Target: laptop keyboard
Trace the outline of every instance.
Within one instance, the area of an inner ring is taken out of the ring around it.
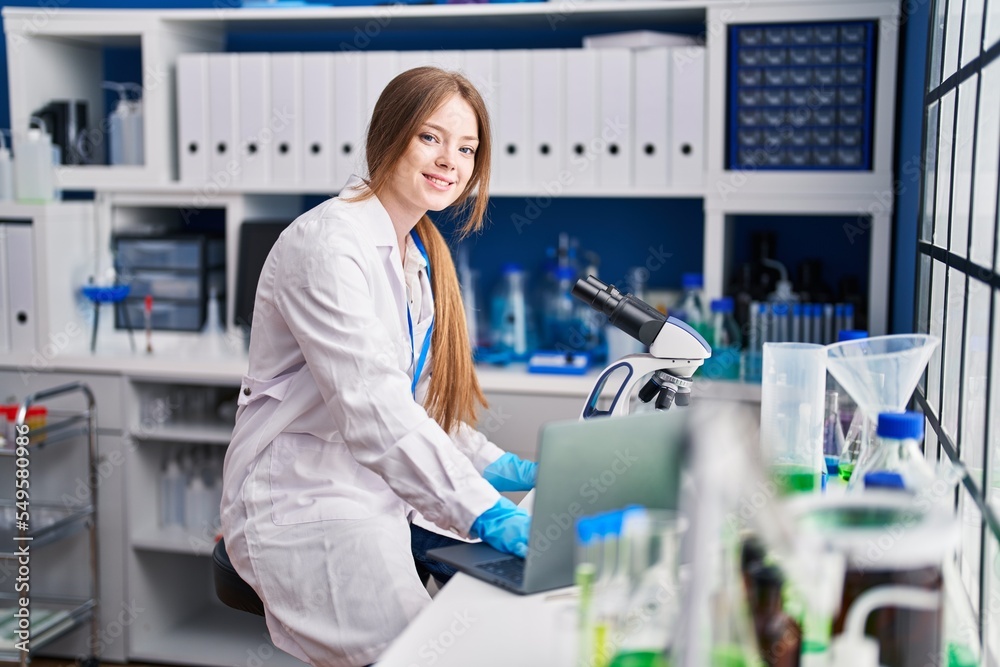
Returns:
[[[508,558],[484,563],[478,565],[479,568],[519,585],[523,583],[524,566],[525,560],[515,557]]]

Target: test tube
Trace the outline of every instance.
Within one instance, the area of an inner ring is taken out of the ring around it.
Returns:
[[[824,337],[822,344],[826,345],[835,342],[834,325],[835,311],[834,304],[828,303],[823,305]]]
[[[802,312],[803,308],[802,304],[797,303],[792,305],[791,338],[790,337],[791,342],[801,342],[804,340],[802,336]]]
[[[761,303],[759,306],[759,320],[761,336],[760,337],[761,344],[766,343],[771,341],[771,333],[769,324],[770,316],[770,310],[767,303]]]
[[[813,304],[811,311],[811,320],[812,324],[811,329],[812,331],[811,338],[808,342],[816,344],[822,344],[823,334],[823,325],[822,320],[823,308],[822,304]]]
[[[789,342],[788,323],[788,314],[789,308],[787,304],[783,303],[777,303],[772,306],[773,318],[775,333],[772,339],[776,342]]]
[[[834,307],[834,326],[833,331],[838,332],[846,329],[845,325],[844,308],[844,304],[838,302]],[[831,343],[835,341],[832,338]]]
[[[854,305],[849,303],[844,305],[844,310],[845,324],[844,328],[848,330],[854,330]]]
[[[579,664],[593,664],[594,660],[591,654],[594,628],[594,615],[593,592],[600,555],[600,548],[594,518],[582,517],[577,522],[577,562],[575,572],[575,582],[579,588],[578,644]]]

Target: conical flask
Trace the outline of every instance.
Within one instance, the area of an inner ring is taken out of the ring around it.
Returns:
[[[939,342],[936,337],[923,334],[906,334],[875,337],[841,342],[827,346],[827,369],[854,400],[865,417],[863,421],[856,419],[846,438],[845,450],[857,452],[857,466],[862,466],[872,450],[873,425],[879,414],[885,412],[903,412],[928,362]],[[848,488],[852,488],[857,480],[853,475]]]

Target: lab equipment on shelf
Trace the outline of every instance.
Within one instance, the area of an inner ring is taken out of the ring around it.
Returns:
[[[878,416],[877,437],[874,444],[860,461],[854,471],[858,478],[852,486],[854,490],[873,487],[899,489],[917,493],[927,490],[934,482],[935,474],[921,452],[918,442],[922,441],[924,432],[924,417],[921,413],[920,412],[883,413]]]
[[[713,299],[710,306],[712,314],[710,326],[706,326],[707,337],[712,347],[712,356],[707,360],[699,373],[710,379],[739,380],[741,371],[741,333],[734,317],[734,301],[730,296],[719,299]]]
[[[102,87],[113,90],[118,93],[119,97],[112,112],[108,116],[109,155],[108,164],[113,165],[144,165],[143,115],[142,88],[139,84],[104,81]],[[135,100],[129,98],[129,91],[136,94]]]
[[[52,138],[47,129],[43,120],[32,116],[31,123],[39,127],[28,127],[24,141],[18,142],[18,153],[14,162],[15,194],[18,201],[24,203],[43,203],[55,200]]]
[[[14,199],[13,162],[10,151],[5,138],[9,131],[5,129],[0,129],[0,201],[9,201]]]
[[[683,321],[704,336],[707,334],[706,325],[708,321],[708,317],[703,290],[703,275],[698,273],[684,273],[682,277],[683,295],[679,311],[673,315]]]
[[[536,347],[536,334],[533,322],[533,311],[525,293],[526,275],[520,265],[511,263],[504,266],[501,282],[496,287],[491,304],[492,350],[496,360],[512,361],[525,360]]]
[[[205,445],[186,445],[167,449],[160,474],[159,504],[160,508],[160,528],[167,529],[178,528],[198,538],[209,541],[214,540],[220,529],[221,478],[222,458],[216,448]]]
[[[818,491],[824,466],[823,455],[823,433],[826,366],[826,350],[823,346],[803,343],[765,343],[763,354],[763,376],[762,380],[760,444],[764,463],[781,494]]]
[[[607,285],[592,275],[577,281],[573,288],[573,296],[608,317],[609,322],[649,347],[650,353],[631,355],[611,363],[600,375],[585,404],[581,418],[629,414],[632,391],[638,388],[638,383],[652,372],[652,378],[645,382],[638,394],[639,401],[646,403],[655,400],[656,409],[667,410],[674,404],[685,406],[689,404],[692,384],[691,376],[712,354],[711,347],[697,331],[675,318],[666,316],[631,294],[622,294],[612,285]],[[609,410],[599,410],[596,405],[605,385],[616,372],[622,378]]]

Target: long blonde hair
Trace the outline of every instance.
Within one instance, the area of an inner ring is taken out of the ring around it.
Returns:
[[[432,67],[418,67],[398,75],[388,84],[376,103],[367,133],[366,149],[369,190],[355,199],[366,199],[382,192],[393,176],[394,170],[423,123],[452,96],[457,94],[470,105],[477,119],[479,144],[471,177],[455,203],[457,216],[467,216],[458,233],[459,239],[481,230],[488,203],[491,153],[491,128],[485,104],[475,87],[462,75]],[[431,346],[432,352],[430,383],[425,405],[428,412],[448,433],[460,422],[476,424],[478,406],[487,407],[474,367],[457,273],[447,243],[431,219],[425,214],[416,225],[416,230],[428,253],[434,298],[434,325]]]

